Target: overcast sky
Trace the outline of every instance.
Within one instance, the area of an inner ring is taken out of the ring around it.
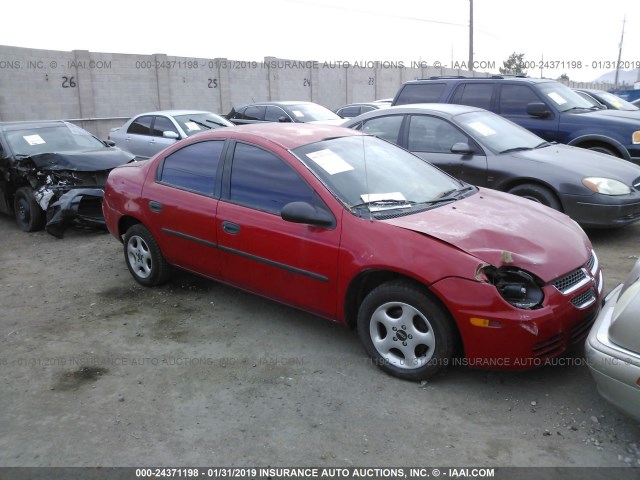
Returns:
[[[95,2],[68,0],[61,2],[36,0],[4,2],[0,45],[68,51],[78,49],[99,52],[148,54],[163,53],[173,56],[208,58],[224,57],[235,60],[262,60],[267,56],[290,59],[351,62],[376,60],[402,62],[407,66],[413,61],[439,62],[444,66],[468,61],[469,0],[303,0],[169,1],[141,2],[114,0]],[[540,76],[540,60],[557,63],[557,70],[541,64],[543,76],[555,78],[565,72],[573,80],[590,81],[615,68],[625,13],[626,19],[622,58],[631,67],[640,66],[640,2],[636,0],[581,1],[575,0],[474,0],[474,60],[481,62],[495,62],[495,72],[512,52],[523,53],[525,61],[537,63],[527,71],[532,76]]]

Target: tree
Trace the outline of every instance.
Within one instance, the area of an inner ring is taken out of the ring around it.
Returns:
[[[569,76],[565,73],[564,73],[558,77],[558,80],[561,81],[568,82],[570,80]]]
[[[503,61],[503,67],[499,68],[500,73],[505,74],[522,75],[526,75],[527,72],[522,68],[524,63],[524,53],[518,53],[513,52],[506,61]]]

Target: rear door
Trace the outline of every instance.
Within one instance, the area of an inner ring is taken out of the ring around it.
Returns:
[[[148,226],[157,240],[164,255],[169,262],[185,269],[215,278],[219,270],[219,253],[217,249],[216,219],[222,166],[220,161],[225,144],[224,140],[208,140],[187,145],[166,157],[155,172],[149,172],[153,177],[146,180],[142,194],[143,208],[147,209]]]
[[[329,211],[310,185],[295,169],[279,156],[256,145],[238,142],[234,147],[230,165],[226,168],[221,201],[218,208],[217,223],[217,233],[220,251],[221,278],[227,282],[249,291],[300,307],[326,317],[334,318],[336,313],[337,270],[340,233],[338,218],[335,227],[328,228],[288,222],[281,219],[280,212],[285,204],[295,201],[304,201]]]
[[[141,159],[146,159],[153,155],[154,153],[150,143],[151,137],[151,128],[153,121],[153,116],[149,115],[144,115],[135,119],[129,126],[124,137],[124,145],[117,145],[123,149],[132,153]]]

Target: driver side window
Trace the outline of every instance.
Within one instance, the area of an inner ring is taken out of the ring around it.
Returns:
[[[446,153],[451,153],[451,147],[458,142],[469,143],[468,138],[454,126],[444,119],[423,115],[415,115],[411,117],[408,135],[408,149],[413,152]]]

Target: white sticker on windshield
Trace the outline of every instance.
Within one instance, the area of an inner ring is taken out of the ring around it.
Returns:
[[[201,130],[200,126],[197,123],[193,122],[185,122],[185,126],[187,127],[189,131],[194,131]]]
[[[551,92],[547,95],[558,105],[562,105],[568,102],[565,100],[561,95],[556,92]]]
[[[496,132],[488,126],[481,122],[473,122],[468,125],[481,135],[484,136],[490,136],[496,134]]]
[[[304,117],[304,115],[301,111],[295,110],[293,112],[296,117]]]
[[[412,207],[410,203],[403,204],[397,202],[406,202],[406,199],[401,192],[393,192],[389,193],[363,194],[360,196],[364,203],[377,202],[381,203],[369,205],[369,210],[372,212],[395,209],[410,208]],[[388,205],[384,203],[388,201]]]
[[[407,200],[401,192],[392,192],[390,193],[363,194],[362,193],[361,198],[364,202],[371,202],[388,200],[403,201]]]
[[[38,145],[47,143],[39,136],[40,135],[35,134],[33,135],[23,136],[24,140],[30,145]]]
[[[332,175],[352,170],[355,168],[353,167],[337,154],[327,149],[309,153],[306,155],[311,159],[328,173]]]

